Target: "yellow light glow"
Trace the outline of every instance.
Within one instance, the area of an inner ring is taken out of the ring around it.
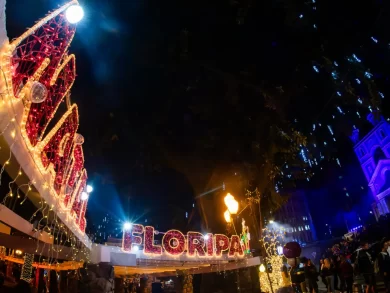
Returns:
[[[224,214],[225,221],[228,223],[230,223],[232,221],[230,212],[228,211],[230,210],[226,210]]]
[[[259,268],[259,270],[262,274],[263,273],[265,272],[265,268],[264,264],[261,264]]]
[[[232,215],[237,214],[239,206],[238,202],[235,200],[234,196],[233,196],[229,193],[225,196],[224,200],[226,207],[227,205],[228,210]]]
[[[22,251],[21,250],[17,250],[14,252],[18,255],[21,255],[22,253]]]

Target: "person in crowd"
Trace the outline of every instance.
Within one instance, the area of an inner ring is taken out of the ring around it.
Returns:
[[[333,291],[332,283],[333,271],[330,260],[327,258],[323,260],[325,261],[324,262],[321,273],[323,278],[324,278],[325,282],[324,282],[327,288],[327,292],[330,293],[334,292]]]
[[[21,274],[20,270],[15,270],[15,272],[13,272],[15,280],[17,283],[18,284],[14,287],[12,292],[15,293],[31,293],[31,291],[30,284],[26,281],[21,279]]]
[[[320,261],[319,270],[319,274],[321,278],[322,283],[324,283],[326,287],[326,282],[326,281],[322,273],[322,271],[324,263],[324,258],[321,258]]]
[[[50,273],[49,288],[49,292],[52,293],[57,293],[59,292],[57,278],[58,278],[57,274],[55,270],[51,270]]]
[[[382,278],[387,291],[388,293],[390,290],[390,256],[387,250],[388,250],[388,242],[382,241],[381,244],[382,251],[378,254],[377,258],[379,270],[379,273]]]
[[[348,260],[344,255],[340,255],[340,266],[339,270],[340,276],[340,280],[341,286],[340,284],[341,292],[343,292],[352,293],[353,285],[353,268],[351,264]]]
[[[3,273],[0,271],[0,290],[3,286],[5,281],[5,277]]]
[[[333,286],[334,290],[340,291],[339,290],[339,263],[340,265],[339,257],[337,256],[333,256],[331,259],[331,264],[333,271]]]
[[[305,263],[304,264],[304,268],[306,283],[309,287],[309,293],[318,293],[318,286],[317,281],[318,276],[316,267],[312,263],[310,259],[306,259]]]
[[[366,285],[366,293],[375,292],[376,292],[376,282],[374,270],[374,266],[372,258],[370,253],[369,252],[369,245],[367,241],[362,241],[361,244],[361,249],[357,251],[357,259],[356,263],[358,264],[359,271],[362,275],[364,278]]]

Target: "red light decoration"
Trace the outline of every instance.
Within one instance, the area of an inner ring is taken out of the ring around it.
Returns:
[[[48,128],[57,112],[58,108],[67,96],[75,80],[76,72],[75,55],[68,55],[68,50],[75,33],[76,25],[67,21],[65,14],[66,9],[78,1],[71,1],[45,17],[9,44],[4,44],[3,57],[1,63],[3,70],[3,77],[7,86],[6,97],[10,102],[15,99],[23,100],[19,103],[25,107],[21,119],[13,118],[13,122],[20,122],[19,128],[25,144],[42,178],[35,178],[37,188],[41,194],[43,188],[49,191],[43,196],[47,201],[52,203],[59,198],[61,204],[58,210],[60,218],[67,226],[74,216],[81,231],[85,231],[86,222],[85,216],[88,200],[80,202],[80,196],[86,183],[87,176],[84,167],[84,159],[81,145],[83,141],[82,137],[74,140],[79,121],[76,105],[72,105],[68,97],[66,101],[67,112],[63,115],[57,124],[50,130]],[[4,105],[17,117],[20,112],[16,113],[12,102]],[[79,239],[83,241],[80,233],[75,231]],[[15,131],[11,136],[15,139]],[[65,212],[65,216],[61,215]]]
[[[144,239],[144,252],[147,254],[160,254],[162,253],[162,249],[161,246],[158,246],[154,245],[154,228],[150,226],[146,226],[145,228]]]
[[[75,79],[75,62],[73,57],[66,61],[66,63],[60,66],[61,62],[65,62],[65,55],[75,33],[75,26],[70,24],[66,19],[66,17],[61,13],[44,24],[32,34],[24,39],[15,49],[11,58],[12,76],[12,80],[14,95],[18,99],[22,89],[30,79],[31,80],[43,63],[45,59],[49,59],[49,63],[40,77],[38,81],[45,86],[48,91],[47,99],[43,103],[35,104],[31,104],[28,110],[27,122],[25,126],[28,137],[32,146],[36,145],[42,137],[43,133],[64,97],[71,87]]]
[[[240,242],[240,238],[236,235],[231,236],[229,252],[228,253],[230,257],[232,257],[236,256],[237,253],[239,256],[243,256],[244,254],[244,252]]]
[[[169,254],[174,256],[178,256],[182,254],[184,252],[185,248],[185,237],[180,231],[176,230],[169,230],[163,237],[162,242],[164,250]]]
[[[71,214],[75,214],[76,216],[76,222],[78,218],[79,220],[81,204],[82,204],[81,198],[81,194],[84,190],[86,186],[87,182],[87,173],[84,168],[84,171],[81,176],[79,180],[78,185],[76,188],[75,192],[73,195],[73,202],[71,212]]]
[[[213,256],[214,254],[214,243],[213,234],[211,233],[207,233],[205,239],[206,246],[207,256]]]
[[[70,24],[66,19],[65,15],[62,13],[42,25],[39,29],[29,36],[24,39],[17,47],[13,53],[13,56],[11,60],[12,72],[12,80],[14,96],[18,97],[20,90],[30,77],[35,73],[46,58],[52,59],[46,74],[46,83],[42,83],[46,86],[49,85],[50,79],[61,61],[75,33],[75,25]]]
[[[46,168],[48,167],[50,163],[53,164],[55,174],[54,187],[55,191],[59,194],[61,193],[61,188],[64,182],[64,177],[65,167],[67,166],[73,145],[73,139],[78,127],[78,116],[77,107],[74,106],[71,112],[64,122],[59,128],[46,145],[45,145],[41,154],[42,165]]]
[[[188,253],[190,256],[194,256],[196,254],[199,256],[205,256],[204,246],[205,246],[204,236],[201,233],[197,232],[189,232],[187,233],[188,245]]]
[[[84,167],[84,159],[83,150],[81,145],[74,145],[70,164],[71,166],[69,169],[65,185],[64,196],[64,205],[67,206],[71,198],[72,192],[74,191],[75,187],[77,181],[80,176],[81,172]]]
[[[217,256],[221,256],[223,251],[227,251],[229,248],[229,239],[226,235],[220,234],[216,234],[215,237],[215,246],[216,250],[215,255]]]
[[[125,230],[124,232],[122,248],[125,251],[131,251],[133,245],[141,245],[143,240],[141,236],[134,235],[134,234],[138,234],[139,235],[144,233],[144,229],[143,225],[135,224],[133,224],[131,229],[129,230]]]

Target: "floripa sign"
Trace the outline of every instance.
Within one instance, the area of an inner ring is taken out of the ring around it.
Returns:
[[[125,229],[123,233],[122,250],[130,252],[136,247],[143,246],[143,250],[144,254],[157,256],[165,254],[171,256],[179,256],[183,254],[194,257],[221,257],[223,253],[231,258],[244,256],[244,251],[238,235],[233,235],[229,238],[228,236],[221,234],[214,234],[209,233],[205,235],[198,232],[189,231],[186,235],[177,230],[170,230],[164,233],[159,232],[150,226],[145,226],[137,224],[133,224],[129,229]],[[162,242],[161,245],[156,245],[154,241],[154,235],[163,234]]]

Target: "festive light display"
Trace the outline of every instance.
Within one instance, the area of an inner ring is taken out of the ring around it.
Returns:
[[[34,259],[34,255],[32,254],[25,254],[24,259],[24,263],[22,267],[21,276],[21,280],[23,280],[27,282],[30,282],[32,273],[33,263]]]
[[[204,245],[205,247],[205,241],[204,237],[201,233],[197,232],[190,232],[187,234],[188,244],[188,255],[192,256],[196,254],[199,256],[205,256]]]
[[[233,235],[231,238],[231,240],[229,250],[229,256],[233,257],[237,254],[240,256],[244,255],[243,247],[242,246],[240,242],[240,238],[236,235]]]
[[[162,253],[162,249],[161,246],[154,245],[154,228],[150,226],[146,226],[145,228],[144,239],[145,246],[144,251],[147,254],[160,254]]]
[[[6,42],[3,46],[0,62],[3,72],[1,83],[3,95],[4,115],[1,120],[3,129],[1,134],[5,136],[11,150],[9,158],[4,165],[9,164],[12,156],[12,145],[19,145],[17,149],[26,152],[24,157],[32,158],[35,165],[34,178],[27,184],[30,191],[33,184],[43,197],[40,212],[44,214],[44,218],[48,218],[48,213],[54,211],[56,224],[60,225],[57,220],[57,215],[84,243],[88,242],[84,234],[86,225],[85,216],[88,200],[81,201],[80,196],[86,185],[87,174],[84,168],[84,161],[82,149],[83,137],[77,133],[78,123],[77,105],[71,103],[68,94],[75,80],[76,74],[75,55],[68,55],[68,50],[75,33],[76,26],[66,18],[65,13],[70,6],[78,6],[77,0],[73,0],[43,18],[19,37],[10,43]],[[48,129],[49,124],[56,115],[58,107],[66,99],[67,110],[52,129]],[[31,169],[31,161],[18,159],[21,169]],[[55,236],[47,223],[44,229],[50,231],[49,235]],[[13,197],[12,191],[7,197]],[[4,170],[2,167],[0,178]],[[8,119],[8,124],[3,123]],[[21,203],[25,202],[26,196]],[[19,153],[19,158],[23,156]]]
[[[282,268],[284,264],[283,261],[283,255],[280,255],[277,248],[283,244],[284,238],[283,234],[268,229],[264,229],[263,234],[264,236],[262,240],[265,250],[266,256],[265,254],[264,263],[260,269],[260,283],[262,292],[275,292],[282,287],[283,287]],[[269,270],[267,275],[266,269],[271,268],[271,271]]]
[[[207,256],[213,256],[214,252],[213,238],[213,234],[209,233],[204,237],[205,241]]]
[[[164,234],[162,241],[163,247],[166,252],[171,255],[176,256],[180,255],[184,252],[186,243],[184,234],[177,230],[169,230],[168,232]]]
[[[125,251],[131,251],[133,245],[141,245],[143,240],[141,236],[137,235],[142,235],[144,232],[144,227],[141,225],[136,224],[132,224],[129,228],[124,231],[123,236],[122,245],[122,249]],[[149,241],[152,239],[146,238],[144,239]]]
[[[216,234],[215,237],[215,247],[216,253],[215,251],[216,256],[221,256],[222,254],[222,252],[227,251],[229,248],[229,238],[225,235],[220,234]]]
[[[136,224],[132,224],[131,227],[127,227],[123,232],[122,247],[122,251],[132,251],[134,246],[140,247],[143,245],[143,251],[145,254],[158,256],[165,254],[169,256],[176,257],[186,253],[187,256],[194,257],[221,257],[223,252],[227,252],[226,256],[232,258],[240,258],[244,256],[244,249],[240,243],[240,239],[238,235],[233,235],[230,240],[226,235],[218,234],[214,235],[210,233],[204,235],[198,232],[190,231],[185,235],[181,232],[177,230],[170,230],[166,232],[159,232],[150,226],[144,226]],[[154,235],[163,233],[162,245],[154,245]],[[140,234],[144,234],[143,240]]]

